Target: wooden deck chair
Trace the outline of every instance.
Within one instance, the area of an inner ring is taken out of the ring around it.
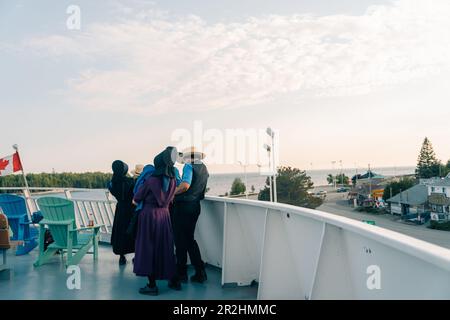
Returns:
[[[16,241],[21,244],[17,246],[16,255],[22,255],[26,254],[35,248],[37,245],[38,230],[32,224],[28,217],[25,199],[19,196],[10,194],[0,194],[0,208],[7,217],[13,233],[12,241]]]
[[[40,227],[39,248],[39,256],[34,265],[36,267],[49,262],[58,250],[62,254],[67,253],[65,266],[77,265],[88,251],[93,248],[94,261],[98,259],[98,248],[99,230],[102,225],[95,225],[91,227],[77,228],[75,217],[74,203],[66,199],[54,197],[43,197],[37,200],[38,205],[43,215],[44,219],[39,222]],[[48,246],[44,252],[44,243],[46,226],[48,228],[54,240],[54,242]]]

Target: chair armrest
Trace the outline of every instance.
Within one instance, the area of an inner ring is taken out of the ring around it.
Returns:
[[[102,224],[100,225],[95,225],[91,227],[85,227],[79,228],[72,230],[69,231],[73,232],[88,230],[99,229],[101,227],[105,225]]]
[[[46,219],[39,221],[39,225],[69,225],[73,224],[73,220],[68,220],[56,221],[44,220]]]

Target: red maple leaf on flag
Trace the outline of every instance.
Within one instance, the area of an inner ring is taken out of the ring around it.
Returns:
[[[0,159],[0,171],[5,170],[6,166],[7,167],[9,163],[9,161],[4,159]]]

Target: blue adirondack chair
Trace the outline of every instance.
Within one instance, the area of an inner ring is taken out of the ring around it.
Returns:
[[[38,229],[34,227],[28,217],[25,201],[22,197],[10,194],[0,194],[0,206],[3,212],[7,217],[13,233],[11,240],[23,243],[17,246],[16,255],[23,255],[28,253],[37,246]]]
[[[39,252],[39,257],[33,266],[37,267],[50,261],[58,250],[63,255],[67,252],[66,266],[73,265],[77,265],[84,256],[93,247],[94,260],[97,260],[98,253],[99,230],[102,225],[95,225],[91,227],[79,228],[76,226],[74,205],[73,201],[61,198],[53,197],[38,198],[37,202],[44,219],[39,222],[40,227]],[[45,251],[44,249],[45,231],[47,227],[52,235],[54,242],[49,245]]]

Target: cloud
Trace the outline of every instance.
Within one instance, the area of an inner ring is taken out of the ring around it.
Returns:
[[[24,46],[40,54],[81,60],[84,68],[67,80],[66,96],[74,104],[90,108],[154,114],[172,111],[197,111],[221,108],[235,108],[269,102],[287,94],[295,94],[299,96],[342,96],[369,93],[379,88],[441,73],[450,69],[450,3],[446,0],[425,1],[419,0],[401,0],[390,5],[370,7],[363,16],[334,15],[319,17],[309,15],[269,16],[254,17],[242,22],[209,24],[195,16],[176,17],[156,11],[153,4],[147,12],[141,8],[137,11],[123,6],[121,18],[113,23],[91,24],[80,32],[29,39]]]

